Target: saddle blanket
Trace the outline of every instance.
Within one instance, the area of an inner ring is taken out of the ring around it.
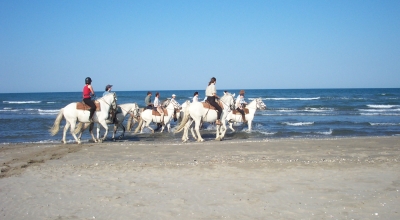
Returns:
[[[152,111],[152,115],[157,116],[161,116],[161,115],[158,111],[153,109]],[[164,113],[164,116],[168,116],[168,113],[166,109],[163,109]]]
[[[89,110],[90,108],[91,107],[82,102],[77,102],[76,105],[76,109],[81,110]],[[95,100],[96,110],[96,111],[100,111],[101,110],[100,105],[100,103],[96,101]]]
[[[235,109],[235,110],[232,111],[233,114],[236,114],[241,115],[241,113]],[[245,114],[249,114],[249,109],[245,108],[244,109]]]
[[[216,110],[214,106],[211,105],[207,102],[202,102],[204,108],[207,108],[211,110]],[[218,102],[219,106],[223,109],[223,104],[220,102]]]

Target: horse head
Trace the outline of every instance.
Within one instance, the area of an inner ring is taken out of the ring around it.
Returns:
[[[127,112],[127,113],[136,118],[138,118],[140,115],[140,109],[138,105],[136,104],[138,103],[133,103],[130,108]]]
[[[117,98],[116,93],[109,93],[111,94],[107,94],[107,95],[102,97],[98,99],[98,101],[102,101],[111,108],[115,110],[117,109]]]
[[[257,109],[264,110],[266,109],[266,105],[265,104],[262,100],[261,98],[257,98],[256,101],[256,105]]]
[[[165,108],[169,105],[171,100],[169,99],[164,99],[166,100],[162,101],[161,105],[164,109]]]
[[[220,100],[224,103],[224,105],[228,106],[230,110],[234,110],[235,108],[234,96],[231,93],[227,92],[223,95],[225,96],[222,96]]]
[[[174,109],[181,109],[181,105],[176,101],[175,100],[171,100],[171,104],[173,105]]]
[[[117,98],[116,93],[112,93],[112,95],[111,108],[115,110],[117,109]]]

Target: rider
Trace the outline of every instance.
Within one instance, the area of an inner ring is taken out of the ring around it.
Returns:
[[[146,105],[145,109],[153,109],[153,103],[151,103],[151,100],[152,92],[148,91],[147,94],[146,98],[145,99],[145,105]]]
[[[192,103],[198,102],[198,92],[196,92],[198,91],[194,92],[193,99]]]
[[[90,110],[89,121],[92,122],[93,122],[93,116],[96,109],[96,105],[95,105],[94,101],[91,100],[91,97],[95,96],[95,94],[93,88],[91,84],[92,81],[90,77],[86,77],[85,81],[85,85],[83,89],[83,101],[86,105],[90,106]]]
[[[222,109],[215,101],[216,98],[220,98],[217,95],[215,84],[216,84],[216,78],[214,77],[212,77],[206,89],[206,94],[205,94],[210,105],[211,105],[216,108],[217,112],[217,118],[216,125],[221,125],[221,121],[220,121],[222,110]]]
[[[111,108],[110,107],[109,118],[109,119],[113,121],[114,124],[115,122],[115,117],[116,113],[115,109]],[[103,97],[109,94],[110,94],[114,93],[112,91],[111,93],[112,85],[108,84],[105,88],[105,92],[103,93]]]
[[[163,109],[159,100],[159,97],[160,95],[158,91],[155,96],[154,103],[154,110],[158,111],[160,113],[161,117],[161,124],[164,124],[164,113]]]
[[[171,101],[172,104],[173,102],[175,106],[176,104],[179,105],[179,104],[175,99],[176,95],[174,94],[172,94]],[[178,119],[176,116],[176,110],[174,107],[174,121],[177,121]]]
[[[245,92],[244,90],[240,90],[239,95],[236,100],[235,106],[236,105],[237,106],[236,110],[240,112],[242,116],[242,119],[243,123],[247,122],[247,120],[245,118],[245,114],[244,110],[245,106],[247,103],[245,101],[244,96]]]
[[[105,96],[112,93],[111,91],[112,87],[112,85],[108,84],[105,88],[105,93],[104,91],[103,96]]]

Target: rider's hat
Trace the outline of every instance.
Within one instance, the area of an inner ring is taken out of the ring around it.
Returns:
[[[176,95],[174,94],[172,94],[172,97],[176,97]]]
[[[109,84],[106,86],[106,90],[107,90],[113,86]]]

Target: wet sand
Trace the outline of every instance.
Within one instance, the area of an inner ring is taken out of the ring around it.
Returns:
[[[369,138],[316,139],[277,139],[257,141],[240,140],[216,141],[209,141],[202,143],[115,142],[74,144],[20,144],[4,145],[0,147],[1,172],[0,177],[0,219],[263,219],[400,219],[400,137],[367,137]]]

